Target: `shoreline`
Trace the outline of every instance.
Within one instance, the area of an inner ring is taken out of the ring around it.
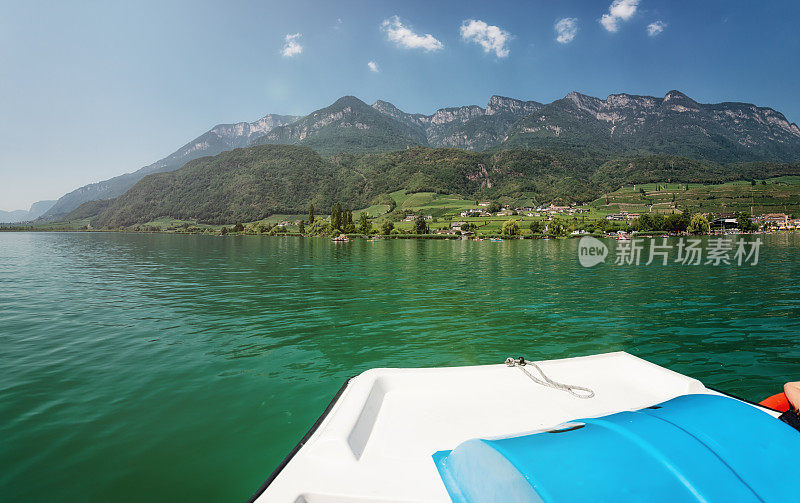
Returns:
[[[587,233],[572,235],[561,236],[543,234],[533,235],[529,234],[515,235],[491,234],[484,234],[477,236],[468,236],[449,234],[413,234],[409,233],[385,235],[376,234],[368,235],[354,233],[344,235],[350,240],[378,241],[383,240],[429,240],[460,241],[485,241],[500,239],[504,241],[525,240],[557,240],[579,239],[583,237],[591,237],[599,239],[616,239],[615,235],[599,233]],[[265,233],[229,232],[222,234],[218,232],[186,232],[171,230],[152,230],[142,231],[111,229],[44,229],[13,227],[0,227],[0,232],[15,233],[106,233],[132,234],[200,236],[219,237],[240,237],[244,236],[268,238],[283,238],[290,237],[312,239],[332,240],[335,236],[317,235],[308,235],[290,232],[273,234]],[[800,233],[797,229],[788,231],[724,232],[723,231],[698,233],[690,233],[686,232],[674,233],[655,231],[631,232],[626,234],[631,238],[654,239],[659,237],[668,238],[714,236],[761,235],[787,235]]]

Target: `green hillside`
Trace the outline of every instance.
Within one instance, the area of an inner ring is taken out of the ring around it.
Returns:
[[[85,202],[66,215],[63,220],[68,221],[78,220],[93,217],[106,210],[114,203],[115,199],[100,199]]]
[[[153,221],[164,218],[219,224],[260,220],[274,214],[303,215],[311,202],[323,214],[337,201],[353,209],[387,206],[389,211],[406,205],[392,195],[422,193],[446,195],[461,207],[467,201],[492,199],[510,204],[526,204],[588,202],[627,185],[657,182],[675,182],[712,184],[738,180],[760,179],[784,175],[800,175],[800,165],[771,163],[722,164],[673,156],[650,156],[610,160],[601,153],[577,153],[572,151],[504,150],[482,153],[453,149],[434,149],[418,147],[392,152],[357,155],[345,153],[326,159],[307,146],[264,145],[227,152],[193,161],[177,171],[148,175],[118,199],[76,209],[75,218],[88,216],[93,210],[99,213],[92,222],[93,227],[114,228]],[[443,200],[428,208],[429,214],[442,214],[435,206],[450,203]],[[415,207],[426,207],[421,201]]]
[[[276,213],[296,213],[299,207],[303,212],[311,200],[321,207],[328,207],[337,195],[337,186],[349,183],[348,176],[338,177],[336,168],[309,148],[293,146],[259,146],[243,149],[238,149],[215,156],[196,160],[173,172],[148,175],[118,199],[92,222],[93,227],[116,227],[151,221],[163,217],[197,220],[210,223],[256,220],[264,216]]]

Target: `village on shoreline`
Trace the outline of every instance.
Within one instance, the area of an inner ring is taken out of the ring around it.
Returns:
[[[577,238],[588,235],[599,237],[623,239],[632,236],[667,236],[783,233],[800,231],[800,219],[785,213],[763,213],[752,217],[746,212],[723,212],[655,214],[622,211],[601,216],[594,215],[592,208],[584,205],[550,205],[537,207],[514,207],[484,200],[456,215],[441,217],[408,212],[399,222],[385,219],[376,226],[366,211],[357,212],[358,218],[354,222],[353,211],[342,209],[340,204],[335,205],[330,215],[315,216],[312,205],[307,219],[282,220],[272,223],[261,221],[228,225],[199,225],[195,223],[175,221],[164,221],[172,225],[137,225],[122,229],[92,229],[89,224],[78,228],[26,225],[0,227],[1,231],[33,231],[114,232],[196,234],[226,236],[246,235],[332,238],[336,241],[348,241],[352,239],[437,239],[488,240]]]

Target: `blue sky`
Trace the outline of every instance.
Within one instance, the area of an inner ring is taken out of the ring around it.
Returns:
[[[620,92],[661,96],[675,88],[702,102],[745,101],[775,108],[795,122],[800,121],[800,36],[800,1],[745,2],[708,0],[681,1],[645,0],[479,2],[469,1],[322,1],[264,2],[242,1],[34,2],[0,1],[0,177],[0,210],[27,208],[33,201],[56,198],[82,185],[135,170],[166,155],[218,123],[254,120],[267,113],[305,114],[349,93],[369,102],[382,98],[409,112],[431,113],[438,107],[485,103],[493,93],[549,103],[573,90],[601,97]],[[562,23],[561,43],[554,26],[565,17],[573,20]]]

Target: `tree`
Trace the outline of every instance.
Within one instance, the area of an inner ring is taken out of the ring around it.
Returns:
[[[520,234],[520,230],[519,223],[515,219],[511,219],[503,223],[502,228],[502,234],[508,236],[517,236]]]
[[[749,232],[757,230],[758,226],[754,223],[750,217],[749,213],[743,212],[737,213],[737,226],[741,231],[745,232]]]
[[[341,220],[342,216],[342,213],[339,208],[339,203],[335,203],[331,209],[331,228],[337,230],[342,224]]]
[[[332,231],[331,227],[329,223],[322,219],[315,219],[315,221],[308,226],[307,231],[309,235],[328,235]]]
[[[371,226],[366,211],[362,211],[359,216],[359,221],[358,232],[365,235],[370,233]]]
[[[343,211],[343,221],[342,230],[346,233],[354,233],[356,230],[353,220],[352,211],[348,209]]]
[[[687,229],[689,233],[695,234],[699,234],[708,232],[710,228],[709,224],[707,219],[700,214],[695,214],[692,218]]]
[[[313,224],[315,220],[315,212],[314,214],[315,209],[313,203],[310,203],[309,208],[309,224]]]
[[[341,230],[343,226],[342,211],[341,204],[337,202],[332,208],[331,215],[331,228],[335,230]]]
[[[300,220],[298,228],[298,232],[301,234],[304,234],[305,232],[305,222],[302,220]],[[311,216],[313,216],[313,209],[310,215]]]
[[[661,214],[656,214],[652,215],[652,220],[653,230],[659,231],[664,230],[665,226],[665,221],[666,221],[665,217]]]
[[[687,213],[677,213],[668,216],[664,222],[663,229],[672,232],[685,232],[689,224],[689,218]]]
[[[235,232],[242,232],[244,229],[244,227],[242,223],[237,222],[233,227],[232,231],[233,230]]]
[[[548,225],[548,234],[555,236],[566,236],[566,227],[562,221],[558,218],[554,218]]]
[[[387,220],[382,223],[380,229],[380,233],[383,235],[389,235],[394,229],[394,225],[392,221]]]
[[[496,202],[491,202],[491,203],[488,208],[489,213],[496,213],[500,211],[501,210],[501,206]]]
[[[638,228],[639,231],[648,231],[653,230],[653,223],[652,218],[649,214],[645,213],[640,216],[637,220]]]
[[[541,233],[543,230],[543,222],[540,220],[534,220],[530,222],[529,228],[533,234]]]
[[[414,229],[416,234],[428,234],[428,226],[423,215],[418,215],[414,221]]]

